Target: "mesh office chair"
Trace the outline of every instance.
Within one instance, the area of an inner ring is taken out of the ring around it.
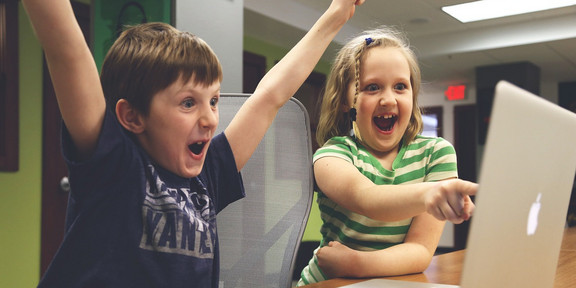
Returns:
[[[293,98],[282,107],[258,148],[241,171],[247,197],[228,206],[217,216],[220,250],[220,288],[241,287],[291,287],[292,277],[296,255],[308,217],[312,201],[313,191],[311,137],[308,115],[303,105]],[[219,103],[220,122],[218,131],[222,131],[228,124],[249,95],[245,94],[222,94]]]

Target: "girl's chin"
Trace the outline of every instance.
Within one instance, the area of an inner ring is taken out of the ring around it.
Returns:
[[[400,141],[397,141],[387,140],[385,141],[379,141],[370,146],[370,150],[371,149],[380,153],[386,153],[397,149],[399,145]]]

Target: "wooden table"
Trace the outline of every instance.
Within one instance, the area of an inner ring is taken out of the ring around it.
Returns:
[[[390,279],[419,282],[427,282],[434,283],[458,285],[460,281],[461,276],[465,250],[462,250],[435,256],[432,261],[427,270],[422,273],[390,277],[384,277]],[[565,230],[559,258],[554,288],[571,288],[576,287],[576,226]],[[368,280],[370,279],[353,279],[338,278],[303,286],[307,288],[317,288],[338,287]]]

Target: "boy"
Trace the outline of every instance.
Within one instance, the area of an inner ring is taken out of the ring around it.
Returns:
[[[303,39],[264,77],[254,93],[237,114],[223,134],[213,136],[218,123],[218,103],[222,71],[216,56],[205,42],[189,33],[181,32],[168,25],[156,23],[142,25],[126,30],[112,47],[103,64],[101,83],[92,56],[73,15],[69,0],[22,0],[44,50],[65,126],[63,134],[63,150],[70,172],[71,192],[67,214],[66,235],[58,252],[39,285],[45,287],[218,287],[219,257],[215,215],[228,204],[243,197],[244,190],[239,172],[250,157],[280,108],[295,92],[310,73],[329,43],[363,0],[335,0]]]

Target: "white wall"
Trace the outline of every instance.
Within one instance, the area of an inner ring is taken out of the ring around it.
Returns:
[[[439,106],[443,106],[443,125],[442,129],[444,138],[454,144],[454,107],[460,105],[476,104],[476,87],[472,84],[467,84],[466,97],[464,100],[452,101],[448,101],[444,95],[444,90],[448,87],[441,87],[437,86],[432,83],[422,85],[421,92],[418,99],[420,107]],[[540,84],[540,93],[542,97],[554,103],[558,104],[558,82],[542,81]],[[439,245],[441,247],[453,247],[454,243],[454,224],[447,223]],[[482,158],[482,149],[480,146],[477,156],[477,167],[479,172]]]
[[[453,112],[455,106],[460,105],[476,104],[476,87],[467,83],[465,100],[448,101],[444,95],[444,91],[448,87],[437,87],[436,85],[423,83],[418,102],[420,107],[441,106],[443,107],[443,125],[442,129],[443,133],[443,137],[452,143],[454,143],[454,116]]]
[[[418,100],[420,107],[437,106],[443,106],[443,125],[442,129],[443,133],[443,137],[452,143],[454,143],[454,106],[476,104],[476,86],[473,84],[467,84],[466,93],[466,98],[462,100],[452,101],[448,101],[444,95],[444,89],[448,87],[442,87],[440,88],[432,84],[423,84],[420,95]],[[558,82],[542,81],[540,84],[540,93],[543,98],[557,104],[558,102]]]
[[[442,129],[443,135],[442,137],[454,144],[454,107],[458,105],[467,105],[476,103],[476,87],[467,83],[465,99],[456,101],[448,101],[444,94],[444,90],[448,87],[440,87],[430,83],[423,83],[420,95],[419,94],[418,102],[420,107],[424,107],[439,106],[443,107],[443,124]],[[454,247],[454,225],[448,222],[447,222],[441,239],[440,240],[439,247]]]
[[[224,76],[221,92],[242,92],[242,85],[243,25],[243,0],[212,0],[208,1],[194,0],[174,0],[175,14],[175,25],[178,29],[190,32],[202,38],[210,45],[217,55],[222,64]]]

